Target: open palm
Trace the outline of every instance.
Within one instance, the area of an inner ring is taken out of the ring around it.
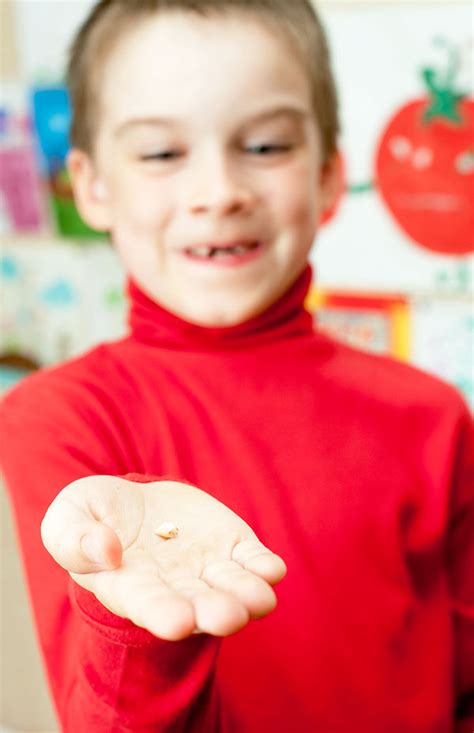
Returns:
[[[251,619],[261,617],[272,611],[277,602],[271,586],[283,578],[286,570],[283,560],[261,544],[252,529],[231,510],[208,494],[190,485],[172,481],[137,483],[110,476],[94,476],[75,481],[60,492],[47,511],[41,529],[44,544],[56,561],[66,569],[77,583],[94,594],[101,603],[114,613],[131,621],[163,639],[178,640],[200,631],[220,636],[235,633]],[[173,539],[162,539],[155,531],[165,521],[172,521],[180,530]]]

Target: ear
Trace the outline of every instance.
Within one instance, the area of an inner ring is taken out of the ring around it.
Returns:
[[[333,209],[344,187],[344,175],[342,157],[339,151],[335,151],[326,162],[322,164],[320,172],[319,185],[320,207],[322,217]]]
[[[110,231],[111,225],[111,216],[108,192],[104,183],[97,174],[91,157],[83,151],[78,149],[73,149],[68,153],[67,163],[75,200],[78,209],[85,222],[94,229],[100,231]]]

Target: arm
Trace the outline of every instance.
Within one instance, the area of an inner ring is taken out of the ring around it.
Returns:
[[[220,731],[218,698],[214,677],[215,663],[219,646],[218,638],[207,635],[190,637],[178,642],[163,641],[145,630],[107,610],[93,595],[71,580],[69,586],[72,606],[80,621],[76,643],[79,651],[77,672],[63,721],[64,731],[74,733],[81,731],[114,731],[140,733],[172,733],[186,731],[197,733],[211,733]],[[123,478],[140,482],[153,481],[157,478],[130,474]]]
[[[78,478],[99,473],[117,473],[123,470],[118,449],[105,434],[97,439],[98,426],[67,409],[67,402],[52,405],[51,395],[41,390],[41,383],[33,388],[26,384],[9,394],[1,406],[0,433],[0,459],[14,514],[40,644],[46,664],[50,687],[63,731],[68,733],[112,731],[112,722],[121,718],[120,731],[182,731],[189,715],[196,714],[201,727],[196,723],[192,730],[214,731],[217,708],[212,678],[219,640],[202,635],[177,643],[165,642],[107,611],[92,595],[72,582],[65,571],[56,564],[41,543],[40,524],[48,506],[63,487]]]
[[[210,733],[220,728],[214,673],[219,637],[234,633],[250,620],[268,614],[276,604],[271,586],[285,574],[284,562],[260,544],[249,526],[222,503],[190,484],[136,476],[122,477],[124,467],[117,448],[95,420],[69,422],[65,412],[53,422],[49,412],[27,410],[13,396],[2,409],[2,463],[15,505],[20,535],[40,637],[64,733],[123,731],[138,733]],[[153,528],[166,519],[174,519],[180,528],[180,536],[169,542],[157,538]],[[83,546],[84,535],[92,536],[95,562]],[[37,435],[25,462],[25,437]],[[55,565],[42,547],[39,538],[40,523],[43,542],[59,565]],[[75,579],[68,597],[66,574],[60,564]]]
[[[79,640],[81,674],[75,689],[75,705],[68,712],[74,725],[81,719],[82,729],[102,730],[93,716],[98,714],[104,730],[148,732],[221,731],[213,673],[219,637],[235,633],[253,618],[260,618],[273,610],[276,598],[270,586],[284,575],[283,561],[260,543],[249,526],[226,506],[193,485],[167,480],[131,482],[130,477],[92,476],[71,483],[58,494],[46,513],[40,529],[46,548],[79,585],[73,587],[74,603],[88,629]],[[179,528],[178,535],[169,541],[156,535],[155,528],[171,517]],[[91,712],[82,724],[83,709]]]
[[[471,416],[466,409],[459,422],[458,443],[452,493],[451,520],[448,539],[448,558],[450,573],[452,600],[454,640],[456,723],[455,733],[472,733],[474,729],[474,428]]]

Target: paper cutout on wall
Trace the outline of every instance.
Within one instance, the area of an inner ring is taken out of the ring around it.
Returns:
[[[314,288],[310,293],[305,306],[314,314],[319,329],[348,344],[371,352],[390,355],[405,360],[409,358],[409,312],[406,299],[400,295],[386,295],[328,291]]]
[[[454,385],[462,392],[470,404],[474,409],[474,356],[473,352],[474,334],[474,317],[471,298],[467,297],[447,298],[420,298],[414,300],[412,304],[412,360],[421,368],[435,374]]]
[[[66,236],[81,237],[94,237],[103,236],[88,227],[80,216],[74,203],[72,189],[66,167],[66,156],[69,149],[69,131],[71,119],[71,112],[68,93],[65,87],[61,86],[54,87],[39,87],[33,90],[32,97],[33,118],[41,155],[41,165],[43,174],[49,185],[51,205],[59,234]]]
[[[17,113],[5,106],[0,109],[0,231],[31,232],[39,232],[45,224],[45,215],[39,177],[36,164],[32,133],[27,115]]]
[[[410,101],[396,111],[383,132],[377,150],[375,163],[378,189],[391,214],[409,237],[425,248],[439,253],[461,255],[474,251],[474,100],[456,87],[456,78],[459,68],[459,55],[456,49],[450,47],[448,65],[446,69],[423,68],[422,73],[427,93],[424,97]],[[448,45],[443,41],[437,41],[441,45]]]

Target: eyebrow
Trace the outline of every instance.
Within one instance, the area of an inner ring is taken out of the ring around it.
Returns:
[[[179,126],[183,124],[182,120],[178,118],[157,116],[152,116],[148,117],[143,117],[131,118],[125,121],[118,126],[114,133],[116,137],[121,137],[130,131],[140,127],[168,127]],[[310,112],[306,109],[293,106],[283,106],[256,113],[244,122],[244,126],[273,119],[284,116],[289,116],[294,117],[300,120],[304,120],[310,116]]]

